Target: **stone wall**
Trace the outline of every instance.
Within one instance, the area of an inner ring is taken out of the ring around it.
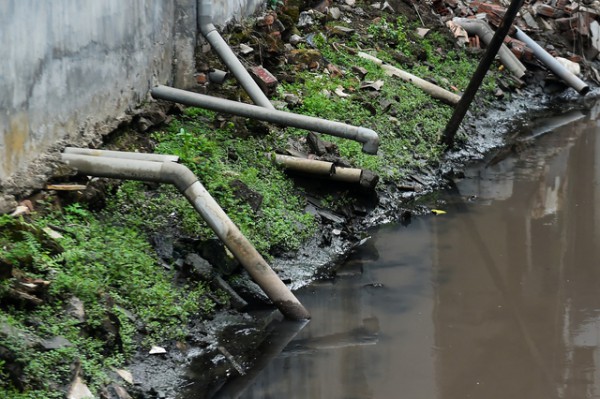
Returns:
[[[158,83],[186,87],[193,83],[195,49],[197,40],[197,0],[156,1],[152,0],[57,0],[47,1],[25,0],[5,0],[0,2],[0,94],[0,194],[13,194],[26,187],[39,184],[36,180],[43,180],[44,171],[35,169],[35,164],[44,169],[53,158],[64,143],[83,145],[115,129],[122,121],[130,119],[135,110],[149,99],[149,89]],[[231,18],[240,18],[253,12],[260,2],[255,0],[216,0],[213,6],[215,24],[223,24]]]

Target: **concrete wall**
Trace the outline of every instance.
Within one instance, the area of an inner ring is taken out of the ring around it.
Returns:
[[[56,0],[48,1],[26,0],[1,0],[0,5],[0,118],[0,194],[15,192],[32,182],[27,180],[33,175],[43,173],[32,170],[34,162],[40,163],[40,157],[59,142],[81,145],[115,129],[120,122],[130,117],[134,109],[148,99],[148,90],[157,83],[186,87],[193,81],[194,65],[194,51],[197,39],[197,0]],[[216,0],[213,6],[216,24],[223,24],[233,17],[241,17],[250,14],[260,2],[256,0]]]

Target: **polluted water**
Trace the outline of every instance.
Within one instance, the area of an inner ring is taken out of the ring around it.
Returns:
[[[305,325],[282,322],[267,339],[255,369],[226,383],[214,397],[265,398],[342,398],[347,399],[386,398],[528,398],[600,398],[600,125],[597,107],[541,120],[523,134],[518,153],[466,169],[464,177],[455,180],[449,190],[440,193],[432,203],[444,213],[413,217],[409,225],[389,224],[370,231],[371,238],[356,250],[337,271],[336,279],[316,282],[298,292],[299,298],[312,313],[312,320]]]

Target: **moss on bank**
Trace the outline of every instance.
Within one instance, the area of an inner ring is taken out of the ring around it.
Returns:
[[[0,266],[13,272],[0,281],[0,328],[13,332],[0,334],[0,347],[14,355],[13,363],[23,368],[22,377],[16,378],[5,362],[0,362],[0,398],[50,398],[63,396],[64,386],[70,380],[72,364],[79,361],[90,387],[95,391],[108,382],[111,368],[123,366],[138,349],[186,337],[190,319],[210,315],[218,306],[214,298],[223,297],[201,282],[177,281],[174,268],[166,269],[149,242],[149,237],[174,228],[179,234],[203,241],[214,236],[182,196],[172,187],[151,185],[138,182],[125,182],[118,186],[103,210],[91,212],[83,203],[60,207],[55,195],[35,204],[37,211],[21,220],[0,216]],[[345,72],[339,75],[335,70],[299,68],[296,64],[286,65],[285,72],[294,79],[280,85],[275,99],[283,100],[285,94],[294,93],[302,100],[293,112],[360,125],[376,130],[381,136],[380,154],[374,156],[363,154],[358,143],[324,136],[337,145],[339,155],[352,165],[374,171],[382,177],[382,186],[404,176],[411,170],[437,162],[442,152],[438,139],[453,108],[433,100],[414,86],[384,74],[381,68],[353,54],[359,49],[372,46],[374,55],[417,75],[429,78],[446,88],[465,89],[478,59],[453,45],[443,34],[432,32],[423,38],[414,34],[415,27],[402,18],[387,20],[383,18],[349,36],[314,34],[309,44],[299,45],[299,50],[307,50],[311,45],[320,52],[322,58]],[[306,201],[303,193],[283,171],[272,163],[267,154],[284,149],[290,141],[300,143],[307,132],[296,129],[283,129],[220,116],[208,111],[189,107],[171,123],[155,130],[151,136],[156,152],[177,155],[194,172],[242,231],[266,258],[297,250],[320,227],[315,217],[305,211]],[[47,289],[35,294],[43,302],[39,304],[8,300],[16,283],[36,284],[37,280],[50,282]],[[370,81],[383,80],[382,90],[371,92],[360,88],[362,82],[352,67],[364,68]],[[73,296],[83,301],[86,320],[75,319],[68,309]],[[262,198],[259,206],[252,207],[238,191],[241,183]],[[41,340],[63,336],[70,344],[50,350],[41,350]],[[60,231],[61,238],[51,238],[44,228]],[[488,78],[485,87],[487,94],[494,88],[494,78]],[[349,97],[339,97],[334,93],[340,87]],[[398,59],[411,61],[403,65]]]

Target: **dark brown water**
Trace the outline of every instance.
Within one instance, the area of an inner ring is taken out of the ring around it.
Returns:
[[[253,379],[249,379],[231,396],[246,398],[435,398],[446,399],[469,398],[600,398],[600,152],[599,123],[585,117],[546,134],[541,127],[534,129],[537,144],[493,166],[468,170],[466,178],[456,182],[456,188],[442,195],[446,202],[439,206],[447,214],[415,218],[409,226],[391,225],[379,228],[339,271],[336,280],[317,283],[301,292],[299,298],[311,311],[314,319]],[[565,118],[577,119],[580,114],[568,114]],[[554,121],[546,121],[546,126],[555,127]]]

